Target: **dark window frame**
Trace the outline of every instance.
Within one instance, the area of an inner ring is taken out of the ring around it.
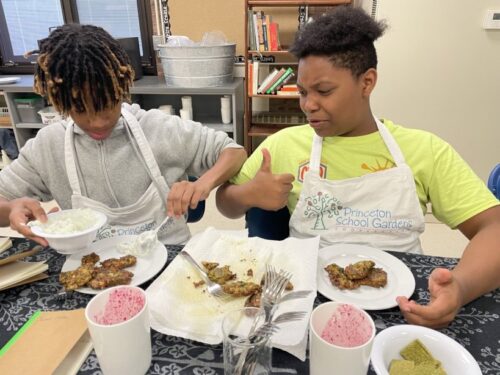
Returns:
[[[152,34],[153,35],[152,25],[151,4],[150,0],[136,0],[137,4],[143,52],[141,61],[144,75],[157,75],[156,54],[153,48]],[[24,61],[16,61],[12,64],[6,58],[6,56],[13,56],[13,51],[6,23],[1,21],[5,20],[5,15],[0,1],[0,74],[4,73],[9,74],[13,73],[22,74],[27,74],[34,73],[35,65],[34,61],[22,60]],[[79,22],[76,0],[60,0],[64,23],[66,24]]]

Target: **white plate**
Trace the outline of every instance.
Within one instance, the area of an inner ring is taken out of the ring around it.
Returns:
[[[163,267],[167,263],[168,254],[167,250],[161,242],[157,241],[156,247],[149,252],[147,256],[137,256],[137,262],[134,266],[126,268],[126,270],[132,272],[134,275],[129,285],[136,286],[140,285],[154,277]],[[135,236],[129,235],[109,238],[94,242],[83,252],[69,256],[63,266],[61,271],[64,272],[74,270],[80,266],[82,257],[93,252],[100,256],[101,261],[111,258],[118,258],[125,255],[117,251],[116,245],[122,242],[133,240]],[[75,289],[79,292],[86,294],[96,294],[101,291],[87,287]]]
[[[0,84],[10,84],[19,82],[22,79],[19,77],[1,77],[0,80]]]
[[[441,361],[443,368],[447,374],[456,374],[481,375],[481,371],[479,365],[473,357],[465,348],[455,341],[447,336],[439,332],[429,328],[412,325],[398,325],[386,329],[382,331],[375,337],[372,349],[371,357],[372,365],[377,375],[388,375],[388,368],[392,359],[402,359],[399,353],[404,347],[414,340],[418,338],[427,348],[435,359]]]
[[[323,295],[333,301],[335,301],[353,304],[365,310],[379,310],[391,308],[397,306],[396,297],[401,296],[410,297],[415,289],[415,280],[413,275],[407,266],[400,260],[386,252],[367,246],[352,244],[338,244],[319,249],[318,266],[318,291]],[[362,286],[354,290],[341,290],[331,284],[327,273],[324,269],[328,264],[335,263],[342,267],[363,260],[371,260],[375,262],[375,267],[381,268],[387,272],[387,285],[382,288],[375,288],[367,286]]]

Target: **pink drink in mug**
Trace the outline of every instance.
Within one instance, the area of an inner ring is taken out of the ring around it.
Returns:
[[[108,301],[105,305],[103,310],[94,315],[94,322],[105,325],[110,325],[127,321],[139,313],[145,305],[145,298],[142,292],[136,289],[122,288],[114,289],[109,295]]]
[[[122,285],[103,290],[96,295],[87,305],[85,313],[87,323],[99,364],[104,375],[143,375],[148,371],[152,358],[150,327],[147,298],[145,292],[138,287]]]
[[[371,349],[375,333],[375,326],[371,317],[363,310],[353,305],[336,302],[327,302],[316,307],[313,311],[310,318],[309,347],[310,375],[317,375],[331,374],[336,375],[366,375],[369,365]]]
[[[321,334],[321,338],[331,344],[343,347],[357,347],[367,342],[372,335],[373,331],[371,322],[367,318],[366,314],[350,305],[346,304],[342,304],[336,309],[327,323]]]

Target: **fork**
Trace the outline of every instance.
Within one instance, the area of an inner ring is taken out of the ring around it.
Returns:
[[[207,274],[199,264],[192,257],[189,253],[182,249],[179,254],[183,256],[185,260],[187,260],[190,264],[196,268],[201,277],[205,283],[207,287],[207,291],[212,295],[217,298],[222,299],[226,299],[230,297],[229,293],[224,292],[221,285],[210,280]]]
[[[271,322],[266,323],[257,329],[253,334],[249,336],[249,340],[257,338],[261,336],[269,336],[278,331],[280,327],[277,326],[280,324],[301,320],[307,313],[306,311],[294,311],[292,312],[286,312],[281,314]]]
[[[271,323],[274,312],[276,309],[279,301],[292,275],[291,273],[281,270],[278,274],[272,265],[266,264],[266,271],[264,277],[264,290],[262,291],[261,302],[261,306],[264,311],[264,324],[268,324]],[[246,362],[247,355],[251,355],[253,353],[249,353],[247,348],[240,356],[237,364],[236,365],[236,374],[250,374],[254,371],[251,368],[251,362]],[[257,321],[255,320],[248,334],[251,335],[255,332]],[[247,369],[249,365],[251,369]],[[271,336],[267,336],[268,339]]]
[[[270,265],[266,265],[265,283],[265,287],[262,293],[261,304],[264,310],[265,314],[265,318],[266,322],[270,321],[275,310],[287,285],[291,278],[292,274],[288,272],[282,270],[278,273],[275,271],[274,267]]]
[[[293,291],[285,295],[280,298],[278,303],[280,303],[291,300],[295,299],[299,299],[307,297],[307,296],[314,291],[310,290],[299,290],[297,291]]]

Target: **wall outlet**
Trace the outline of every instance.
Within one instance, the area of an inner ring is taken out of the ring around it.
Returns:
[[[485,16],[483,20],[483,28],[486,29],[500,29],[500,10],[487,10]]]

